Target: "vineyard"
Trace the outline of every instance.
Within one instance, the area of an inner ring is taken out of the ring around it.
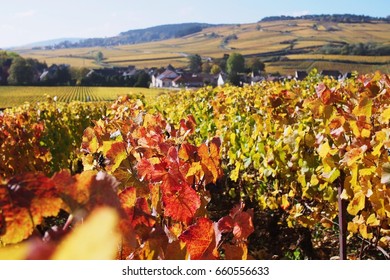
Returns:
[[[47,97],[55,98],[59,102],[65,102],[80,101],[84,102],[101,101],[114,101],[120,96],[134,93],[135,94],[141,94],[147,97],[156,95],[159,90],[151,89],[137,88],[115,87],[85,87],[81,86],[67,87],[43,87],[21,86],[4,86],[0,88],[0,108],[7,108],[21,105],[25,102],[33,103],[46,101]]]
[[[321,77],[313,72],[303,81],[266,82],[241,88],[229,86],[167,93],[146,101],[133,96],[121,96],[113,103],[59,103],[53,99],[35,105],[29,104],[4,111],[0,116],[0,259],[240,259],[328,259],[332,258],[365,259],[389,259],[390,247],[390,76],[378,72],[341,81]]]

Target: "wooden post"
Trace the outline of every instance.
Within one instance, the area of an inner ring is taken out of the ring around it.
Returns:
[[[347,226],[346,219],[346,203],[347,202],[340,198],[343,190],[343,180],[339,177],[338,184],[338,211],[339,233],[339,246],[340,260],[347,260],[346,239]]]

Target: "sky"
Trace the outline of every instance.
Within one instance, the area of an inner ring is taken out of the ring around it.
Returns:
[[[342,14],[346,13],[379,17],[385,17],[390,15],[390,9],[389,0],[327,0],[323,1],[309,0],[204,0],[112,0],[68,0],[64,1],[44,0],[0,0],[0,48],[19,46],[30,43],[61,38],[83,38],[115,36],[124,31],[149,27],[156,25],[189,22],[216,23],[251,23],[256,22],[267,16],[290,15],[296,16],[308,14]]]

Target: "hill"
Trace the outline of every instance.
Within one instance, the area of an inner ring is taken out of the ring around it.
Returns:
[[[92,38],[80,40],[77,42],[72,43],[70,42],[61,42],[55,45],[54,48],[70,48],[104,46],[111,46],[131,44],[136,44],[140,43],[164,40],[174,38],[178,38],[195,33],[199,32],[208,27],[215,26],[215,25],[203,23],[183,23],[179,24],[173,24],[161,25],[143,29],[130,30],[125,32],[121,32],[118,36],[103,38]]]
[[[38,42],[31,43],[23,46],[19,46],[18,48],[39,48],[49,46],[54,46],[63,42],[75,43],[80,41],[84,39],[82,38],[58,38],[60,39],[55,39],[42,41]]]
[[[390,24],[383,20],[376,20],[372,19],[368,22],[353,23],[310,19],[293,19],[266,20],[248,24],[222,25],[214,26],[204,24],[199,32],[187,25],[182,25],[180,29],[165,35],[156,27],[141,31],[134,30],[121,33],[117,38],[139,38],[137,42],[133,39],[131,44],[85,47],[45,50],[20,49],[16,51],[26,57],[30,57],[51,63],[65,63],[81,67],[123,66],[134,65],[138,67],[166,66],[170,63],[176,66],[184,66],[188,64],[188,55],[199,54],[205,59],[216,59],[233,52],[239,52],[247,57],[258,56],[266,63],[266,71],[271,72],[278,72],[282,74],[292,74],[297,70],[309,70],[314,67],[320,69],[336,69],[343,72],[355,70],[362,73],[378,70],[390,73]],[[105,58],[102,65],[97,65],[94,60],[97,51],[102,51]],[[154,34],[160,34],[160,40],[149,42],[142,42],[141,38],[153,38]],[[190,34],[180,33],[185,29]],[[144,34],[138,36],[134,34]]]

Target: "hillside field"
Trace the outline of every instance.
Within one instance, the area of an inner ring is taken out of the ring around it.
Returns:
[[[47,63],[66,63],[73,66],[95,68],[101,67],[134,65],[140,68],[156,66],[165,66],[171,64],[177,67],[188,65],[188,55],[198,54],[205,58],[220,58],[225,54],[238,52],[246,56],[260,56],[266,63],[266,68],[271,72],[279,72],[286,75],[293,74],[295,70],[309,70],[313,68],[313,62],[319,70],[327,69],[332,66],[329,62],[337,62],[342,64],[337,66],[349,71],[372,72],[374,68],[385,71],[389,70],[390,56],[382,57],[379,61],[376,56],[366,56],[362,57],[343,55],[336,58],[331,56],[314,54],[316,50],[325,45],[332,44],[375,43],[389,46],[390,39],[389,24],[384,22],[355,24],[320,22],[309,20],[288,20],[284,21],[263,22],[248,24],[228,25],[206,28],[200,32],[179,38],[145,43],[102,48],[89,48],[42,50],[21,49],[16,51],[23,56],[34,58]],[[105,58],[104,63],[99,65],[93,60],[97,51],[102,51]],[[238,39],[226,39],[230,36]],[[289,67],[292,63],[293,67]]]

